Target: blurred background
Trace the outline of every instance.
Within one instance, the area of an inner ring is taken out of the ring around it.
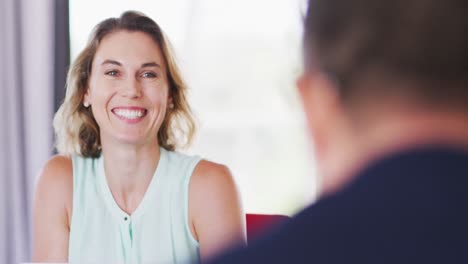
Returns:
[[[0,263],[16,263],[30,260],[31,238],[31,203],[33,199],[35,179],[44,163],[54,153],[52,119],[64,95],[64,83],[69,64],[84,47],[92,28],[103,19],[119,16],[125,10],[141,11],[155,20],[167,34],[173,46],[184,77],[190,88],[189,100],[198,119],[199,129],[193,145],[181,152],[199,155],[207,159],[227,165],[231,169],[241,192],[246,212],[291,215],[314,200],[317,192],[317,183],[307,141],[301,107],[294,83],[301,70],[301,22],[306,2],[302,0],[157,0],[150,1],[135,0],[0,0],[0,86],[1,90],[0,165]]]

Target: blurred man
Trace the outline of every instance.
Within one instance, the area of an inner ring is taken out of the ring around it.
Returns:
[[[217,259],[212,263],[468,263],[468,0],[310,0],[305,20],[304,51],[305,71],[298,84],[320,173],[323,178],[324,196],[317,203],[306,209],[269,236],[250,245],[248,249],[239,249]]]

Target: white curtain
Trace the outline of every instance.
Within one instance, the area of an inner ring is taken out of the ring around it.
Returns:
[[[52,153],[53,79],[53,0],[0,0],[0,153],[0,263],[16,263],[30,261],[31,251],[31,206],[35,179],[42,165]]]

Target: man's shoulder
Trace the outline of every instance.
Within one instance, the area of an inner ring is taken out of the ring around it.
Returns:
[[[355,181],[339,192],[323,199],[303,210],[279,229],[260,240],[251,243],[248,249],[229,254],[215,263],[301,263],[305,262],[326,263],[342,263],[346,262],[363,263],[401,263],[406,261],[435,263],[442,258],[460,257],[461,248],[468,233],[467,225],[468,219],[468,192],[464,191],[468,183],[468,154],[463,151],[441,148],[428,148],[395,153],[371,165],[357,176]]]

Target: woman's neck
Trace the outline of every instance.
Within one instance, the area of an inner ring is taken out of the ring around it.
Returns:
[[[104,169],[107,182],[114,198],[121,208],[128,213],[133,212],[139,204],[145,193],[151,181],[155,171],[158,165],[161,153],[157,141],[153,144],[135,145],[123,144],[116,142],[110,142],[102,141],[102,153],[104,161]]]

